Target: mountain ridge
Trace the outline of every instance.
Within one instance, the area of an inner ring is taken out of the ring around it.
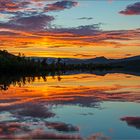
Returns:
[[[103,56],[99,57],[92,58],[86,59],[70,58],[60,58],[62,62],[64,62],[68,64],[91,64],[89,63],[98,64],[106,64],[119,63],[129,61],[135,61],[140,60],[140,55],[135,56],[129,57],[117,59],[109,59]],[[31,59],[40,60],[47,59],[50,64],[52,61],[55,61],[59,58],[53,57],[30,57]]]

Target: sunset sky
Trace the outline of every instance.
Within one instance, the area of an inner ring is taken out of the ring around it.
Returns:
[[[140,0],[0,0],[0,49],[5,49],[12,53],[17,54],[20,52],[23,53],[27,56],[51,57],[86,58],[92,58],[102,56],[109,58],[122,58],[131,56],[140,55]]]

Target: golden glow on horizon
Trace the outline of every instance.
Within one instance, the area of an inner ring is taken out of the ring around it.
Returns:
[[[84,36],[76,35],[68,33],[52,33],[48,32],[42,33],[34,33],[12,30],[4,29],[0,31],[9,31],[14,34],[13,36],[9,34],[1,35],[0,34],[1,46],[2,49],[6,49],[12,53],[17,54],[20,52],[25,54],[26,56],[51,57],[59,57],[80,58],[91,58],[100,56],[104,56],[110,58],[121,58],[123,57],[139,55],[140,49],[140,44],[138,35],[134,35],[132,34],[136,32],[135,30],[131,33],[129,30],[128,34],[134,39],[132,40],[120,40],[114,39],[113,40],[114,36],[112,36],[112,40],[102,40],[103,38],[107,38],[108,34],[104,33],[100,35],[94,36]]]

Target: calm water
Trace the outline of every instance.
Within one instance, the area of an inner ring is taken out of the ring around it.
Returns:
[[[124,74],[108,74],[104,76],[99,76],[92,74],[75,74],[73,75],[69,75],[41,77],[28,77],[16,80],[6,81],[3,77],[3,82],[1,79],[0,102],[0,138],[24,138],[28,139],[33,138],[48,138],[83,139],[87,139],[91,140],[96,139],[140,139],[140,76],[135,76]],[[5,83],[5,86],[2,85],[2,82]]]

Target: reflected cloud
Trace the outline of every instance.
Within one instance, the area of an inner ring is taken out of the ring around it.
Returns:
[[[138,129],[140,129],[140,117],[124,117],[119,120],[124,121],[130,126],[132,126]]]
[[[26,125],[22,123],[16,122],[8,122],[4,123],[0,123],[0,139],[14,139],[15,137],[15,133],[19,132],[22,133],[26,133],[30,131],[29,127]]]
[[[88,138],[86,139],[89,140],[111,140],[111,138],[107,136],[106,137],[103,133],[99,132],[101,133],[96,133],[91,136]]]
[[[83,127],[79,124],[75,124],[68,121],[64,122],[58,117],[62,117],[61,114],[65,113],[65,111],[58,114],[56,109],[63,107],[71,106],[80,107],[83,109],[86,107],[89,109],[93,108],[95,110],[103,110],[101,103],[106,101],[119,102],[139,102],[140,96],[140,85],[138,84],[140,80],[140,76],[134,76],[126,74],[108,74],[103,76],[91,74],[83,74],[63,75],[59,74],[62,80],[58,80],[57,76],[53,74],[53,77],[49,76],[45,78],[41,76],[28,77],[20,78],[9,78],[10,82],[6,81],[4,77],[2,78],[1,83],[8,83],[9,85],[7,90],[0,90],[0,111],[3,115],[0,116],[2,117],[6,116],[5,119],[1,119],[0,125],[0,129],[1,133],[0,138],[7,138],[11,139],[17,138],[21,139],[22,138],[28,139],[35,138],[40,138],[78,139],[82,139],[79,133],[82,132]],[[139,129],[139,118],[129,117],[120,118],[122,121],[126,121],[129,125],[134,126]],[[81,119],[91,117],[96,118],[96,112],[85,111],[83,112],[77,112],[72,115],[80,115]],[[99,134],[94,134],[88,139],[111,139],[105,136],[101,133]]]
[[[139,77],[127,75],[128,74],[110,74],[103,76],[99,76],[92,74],[78,74],[76,75],[58,75],[59,78],[54,78],[49,76],[45,78],[40,76],[41,77],[25,77],[21,78],[19,77],[12,79],[13,78],[8,77],[8,79],[2,78],[1,85],[6,87],[4,91],[3,86],[1,90],[2,95],[0,98],[1,98],[0,107],[1,110],[13,108],[17,105],[23,108],[27,106],[21,104],[25,104],[29,102],[33,103],[37,102],[41,105],[37,107],[35,103],[35,107],[39,108],[42,110],[45,108],[39,103],[54,104],[64,104],[71,105],[73,104],[83,106],[96,107],[100,107],[100,102],[105,101],[120,101],[124,102],[128,101],[135,102],[140,102],[139,99],[139,93],[140,93],[139,89],[140,85],[138,84],[140,80]],[[33,111],[34,112],[36,110],[32,110],[33,106],[29,104],[31,110],[28,109],[28,105],[24,110],[22,110],[25,114]],[[10,99],[14,97],[14,100]],[[76,81],[75,83],[72,81]],[[135,83],[133,82],[131,81],[135,81]],[[11,79],[11,81],[7,81],[10,80]],[[33,87],[36,86],[36,88]]]
[[[34,104],[29,103],[31,104],[27,104],[23,105],[23,108],[21,108],[18,110],[16,110],[15,114],[18,115],[22,116],[26,116],[36,118],[48,118],[53,117],[56,115],[54,113],[50,112],[50,110],[46,107],[40,104],[32,103]]]
[[[45,129],[41,128],[31,128],[35,125],[33,124],[26,123],[14,122],[9,122],[5,123],[0,123],[0,139],[81,139],[79,135],[63,134],[59,134],[50,132],[46,132]]]
[[[79,128],[70,124],[66,124],[61,122],[46,122],[46,126],[50,129],[54,129],[58,131],[67,132],[72,132],[79,131]]]
[[[79,140],[82,138],[78,135],[70,135],[60,134],[50,133],[46,133],[40,130],[37,130],[33,132],[26,135],[22,137],[18,137],[20,138],[29,139],[70,139],[73,140],[71,139]]]
[[[9,122],[7,123],[0,123],[0,139],[24,139],[28,140],[33,139],[60,139],[83,140],[83,139],[88,140],[100,140],[98,139],[106,140],[110,140],[110,137],[105,136],[104,134],[100,132],[101,133],[95,133],[92,135],[88,137],[84,138],[79,134],[67,134],[59,133],[49,132],[42,128],[33,128],[33,123],[31,124],[27,123],[13,122]],[[52,124],[54,125],[55,124],[56,126],[56,123]],[[58,122],[57,125],[59,125]]]

